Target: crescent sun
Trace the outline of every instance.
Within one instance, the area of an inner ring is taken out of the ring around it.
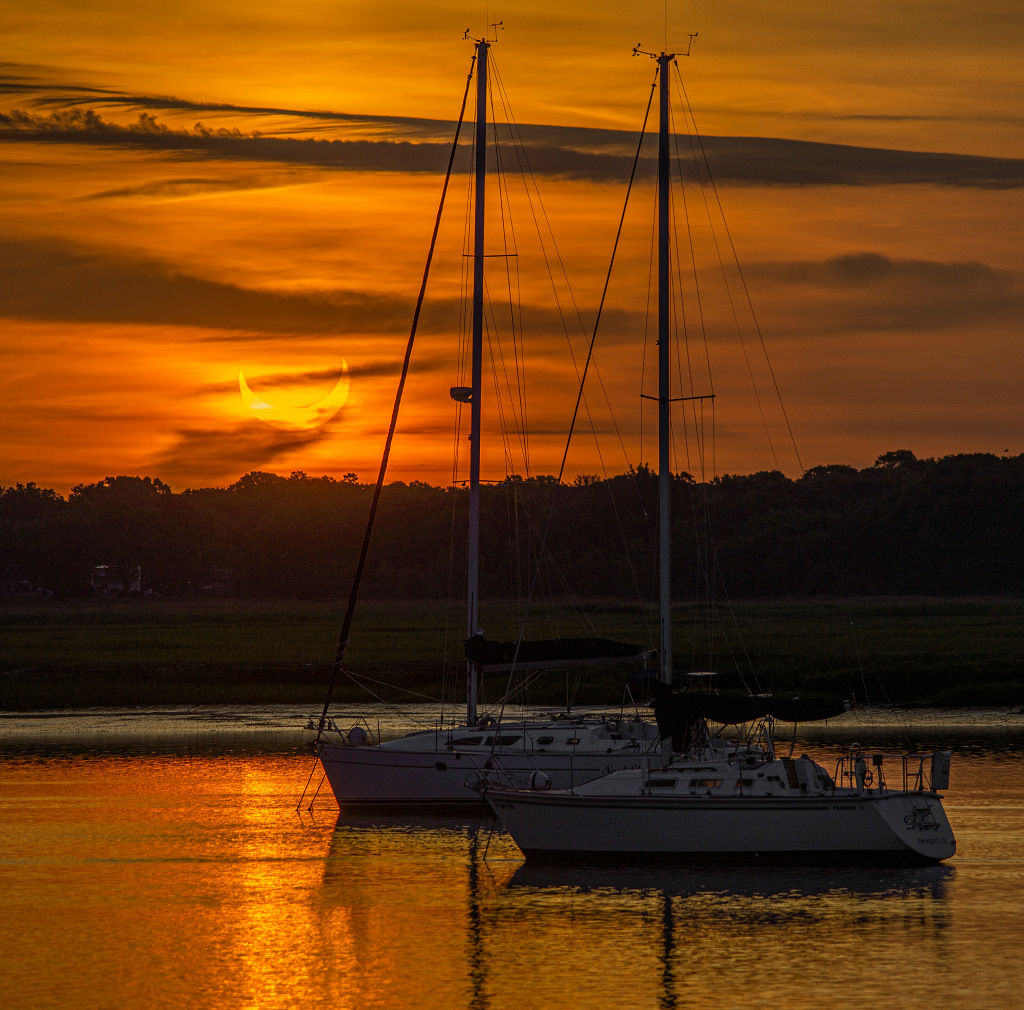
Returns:
[[[347,401],[350,381],[347,363],[343,358],[342,372],[334,388],[322,399],[308,406],[292,407],[275,407],[265,402],[252,392],[245,379],[243,371],[239,369],[239,391],[244,404],[262,421],[283,430],[296,431],[307,430],[325,424],[337,414]]]

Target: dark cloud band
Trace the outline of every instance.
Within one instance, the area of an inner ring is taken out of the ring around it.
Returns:
[[[256,162],[346,170],[436,173],[443,170],[449,142],[435,139],[442,130],[436,121],[380,120],[378,124],[416,139],[349,140],[265,135],[197,124],[193,130],[169,129],[147,111],[128,126],[108,121],[94,111],[73,107],[45,114],[14,111],[0,114],[0,141],[28,141],[154,149],[193,158]],[[694,151],[693,173],[703,170],[705,156],[717,181],[735,185],[848,186],[924,184],[958,187],[1009,189],[1024,187],[1024,160],[926,152],[902,151],[770,138],[706,137]],[[626,153],[636,136],[618,131],[526,126],[519,129],[533,174],[600,182],[620,182],[628,177],[632,157]],[[652,176],[655,170],[652,149],[642,159],[642,172]],[[460,172],[470,171],[470,155],[467,147],[455,166]]]

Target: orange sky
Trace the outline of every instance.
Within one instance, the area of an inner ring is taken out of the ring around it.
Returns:
[[[505,20],[493,54],[518,122],[553,128],[526,132],[544,204],[586,327],[592,323],[623,197],[631,138],[649,91],[654,65],[628,55],[634,43],[661,49],[665,35],[664,4],[499,4],[322,2],[201,4],[197,1],[21,4],[0,0],[7,62],[0,67],[2,393],[5,404],[0,485],[31,481],[60,490],[120,473],[160,476],[175,489],[229,483],[250,469],[374,476],[440,187],[437,149],[450,137],[471,54],[463,29]],[[679,61],[804,466],[835,462],[866,466],[881,452],[1024,452],[1024,115],[1024,17],[1017,2],[869,3],[842,10],[786,1],[675,5],[667,19],[670,45],[699,30],[693,57]],[[649,411],[640,426],[640,389],[650,392],[654,345],[643,346],[652,203],[645,185],[632,206],[596,354],[614,425],[597,384],[587,390],[602,454],[582,435],[570,455],[569,472],[614,472],[657,457]],[[466,175],[453,188],[390,476],[444,482],[451,476],[460,286]],[[511,182],[523,308],[531,473],[554,472],[572,403],[574,372],[519,183]],[[716,392],[716,471],[797,470],[749,320],[739,313],[777,455],[767,445],[726,301],[702,294]],[[345,359],[352,375],[349,401],[334,421],[304,433],[282,432],[257,420],[238,396],[239,368],[259,395],[278,406],[308,404],[328,394]],[[518,452],[505,459],[492,405],[486,477],[527,469]],[[492,258],[487,274],[500,330],[504,266]],[[366,142],[340,156],[313,138]],[[488,247],[502,249],[496,193]],[[156,117],[147,134],[125,129],[142,113]],[[80,116],[90,109],[110,127],[89,126]],[[584,342],[577,324],[568,338],[578,356]]]

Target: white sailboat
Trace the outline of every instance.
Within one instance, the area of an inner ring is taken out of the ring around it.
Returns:
[[[660,730],[679,744],[671,761],[648,760],[643,767],[619,771],[566,790],[537,777],[528,789],[512,787],[493,771],[486,784],[487,799],[528,860],[567,861],[744,861],[936,863],[955,854],[955,840],[938,793],[948,787],[950,753],[902,756],[864,754],[854,747],[840,762],[834,776],[807,756],[778,758],[772,735],[776,718],[797,722],[838,715],[844,710],[752,695],[732,699],[713,693],[672,693],[663,685],[657,710]],[[659,286],[659,463],[660,657],[662,685],[672,684],[671,649],[669,449],[669,295],[669,72],[675,53],[647,54],[658,60],[660,111],[658,176]],[[708,724],[753,726],[753,732],[730,746]]]
[[[867,754],[855,747],[838,762],[834,776],[808,756],[778,757],[771,738],[772,715],[766,713],[762,745],[739,742],[730,748],[696,746],[665,764],[651,760],[646,767],[617,772],[569,790],[491,788],[486,796],[528,861],[711,862],[748,862],[920,864],[938,863],[954,854],[957,846],[939,794],[949,783],[950,752],[906,755]]]
[[[497,760],[515,781],[538,775],[558,786],[570,787],[616,770],[638,766],[645,757],[661,747],[656,725],[639,717],[573,717],[570,712],[531,720],[501,720],[478,712],[478,687],[480,674],[567,668],[604,662],[644,661],[644,649],[598,638],[505,643],[485,641],[480,628],[479,605],[480,536],[480,469],[484,306],[484,219],[486,183],[489,40],[475,40],[476,96],[472,327],[472,386],[452,388],[452,399],[471,405],[469,500],[467,629],[467,717],[462,725],[422,731],[388,741],[371,740],[361,724],[344,731],[326,717],[326,704],[317,733],[317,754],[339,806],[481,804],[483,796],[472,786]]]

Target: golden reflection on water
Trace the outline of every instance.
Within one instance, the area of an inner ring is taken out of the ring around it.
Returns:
[[[946,866],[914,870],[536,868],[524,866],[512,842],[483,819],[337,815],[326,801],[312,818],[293,809],[310,768],[308,755],[0,757],[0,972],[8,1005],[16,1007],[418,1007],[471,1008],[747,1006],[777,1003],[796,1010],[836,1006],[1014,1006],[1024,977],[1018,952],[1024,917],[1017,897],[1024,873],[1024,815],[1015,754],[957,754],[948,810],[959,840],[958,856]]]
[[[949,917],[947,883],[954,870],[942,869],[886,875],[864,871],[837,873],[775,870],[650,875],[646,881],[610,872],[567,896],[565,879],[526,870],[521,881],[524,888],[539,887],[554,900],[537,910],[544,936],[556,935],[542,920],[562,921],[562,941],[581,953],[599,943],[598,932],[618,932],[629,949],[641,952],[636,978],[646,979],[650,1003],[667,1006],[699,1004],[715,992],[744,1004],[753,1000],[777,1000],[790,1007],[840,1006],[856,993],[870,1005],[886,1005],[888,981],[897,976],[917,993],[938,992]]]

